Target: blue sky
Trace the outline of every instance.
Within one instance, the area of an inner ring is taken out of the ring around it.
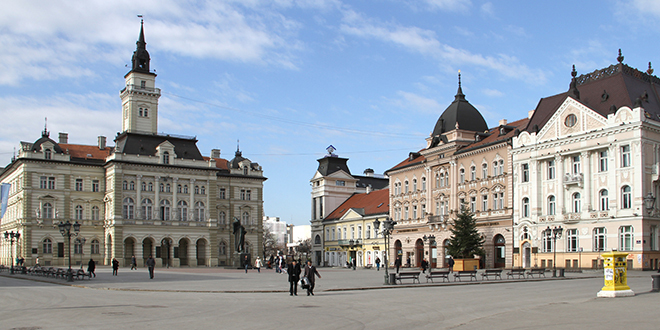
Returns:
[[[208,156],[213,148],[221,149],[223,158],[232,159],[238,139],[244,156],[263,166],[265,175],[264,213],[294,224],[309,224],[311,179],[327,146],[332,144],[340,156],[349,158],[350,170],[359,175],[368,167],[381,174],[421,147],[444,109],[450,104],[457,90],[457,72],[461,69],[463,90],[468,100],[479,109],[491,128],[501,119],[518,120],[534,109],[540,98],[568,90],[572,64],[582,74],[614,64],[620,47],[628,65],[645,70],[650,62],[660,64],[660,2],[649,0],[561,1],[395,0],[341,0],[112,1],[23,1],[4,2],[0,17],[0,117],[3,123],[0,135],[0,166],[7,164],[20,141],[36,141],[47,117],[51,138],[67,131],[70,143],[95,144],[98,134],[113,138],[121,128],[120,93],[139,31],[139,14],[144,15],[146,42],[162,93],[159,105],[159,132],[198,136],[201,153]]]

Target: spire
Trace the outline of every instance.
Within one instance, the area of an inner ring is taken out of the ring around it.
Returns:
[[[42,133],[42,137],[49,137],[49,133],[47,129],[47,117],[45,117],[44,131]]]
[[[621,49],[618,50],[618,54],[617,61],[620,63],[622,63],[624,59],[624,56],[622,54]]]
[[[136,42],[137,46],[132,58],[132,71],[142,72],[145,73],[149,73],[150,57],[148,52],[146,49],[146,44],[144,36],[143,19],[141,19],[141,27],[138,41]],[[138,17],[142,17],[140,14]]]
[[[240,140],[237,140],[237,149],[235,155],[237,157],[242,157],[242,154],[240,150]]]
[[[459,69],[458,74],[458,88],[457,93],[455,96],[455,101],[461,100],[465,100],[465,96],[462,91],[461,82],[461,74]]]
[[[652,67],[651,62],[649,62],[647,72],[646,70],[647,74],[652,75],[654,71],[654,69]]]
[[[569,86],[569,88],[568,95],[578,100],[580,99],[580,94],[578,89],[577,88],[577,82],[576,75],[577,77],[577,72],[575,68],[575,65],[573,65],[572,68],[571,76],[573,77]]]

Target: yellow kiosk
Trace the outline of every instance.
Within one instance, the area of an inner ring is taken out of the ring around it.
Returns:
[[[634,296],[635,294],[627,284],[627,262],[626,258],[629,253],[613,251],[611,252],[603,253],[602,255],[604,259],[604,286],[597,295],[599,297],[619,297]]]

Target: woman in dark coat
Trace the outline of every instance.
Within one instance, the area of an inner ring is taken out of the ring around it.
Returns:
[[[93,277],[96,277],[95,272],[95,264],[94,260],[90,258],[90,261],[88,263],[88,268],[87,270],[90,275],[93,275]]]
[[[112,263],[113,275],[116,276],[117,276],[117,272],[119,267],[119,263],[117,259],[115,258],[113,258]]]
[[[295,259],[294,259],[291,264],[288,265],[287,270],[288,275],[288,279],[290,283],[290,295],[296,295],[297,297],[297,284],[300,279],[301,268],[299,264],[297,263]]]

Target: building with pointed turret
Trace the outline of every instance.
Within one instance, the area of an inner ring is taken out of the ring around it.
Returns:
[[[203,156],[197,146],[196,137],[158,133],[158,100],[161,92],[155,85],[156,74],[150,70],[150,56],[147,50],[142,23],[130,70],[125,76],[125,85],[120,94],[122,102],[122,130],[114,139],[114,146],[106,146],[106,137],[99,136],[97,145],[68,144],[68,134],[60,132],[58,141],[51,139],[47,127],[34,143],[21,142],[18,156],[0,172],[0,182],[11,184],[7,211],[0,221],[0,231],[21,232],[20,241],[11,248],[4,240],[0,245],[0,263],[9,264],[11,254],[25,258],[25,265],[32,266],[38,258],[42,266],[62,266],[68,264],[68,248],[74,265],[92,259],[107,266],[114,257],[127,266],[134,255],[141,267],[150,254],[156,258],[157,266],[236,266],[237,243],[231,224],[236,218],[246,230],[244,252],[254,256],[262,256],[263,183],[266,179],[261,166],[244,157],[238,148],[232,160],[222,159],[219,148],[212,150],[209,156]],[[70,248],[58,230],[57,224],[65,221],[81,223],[79,235]]]

